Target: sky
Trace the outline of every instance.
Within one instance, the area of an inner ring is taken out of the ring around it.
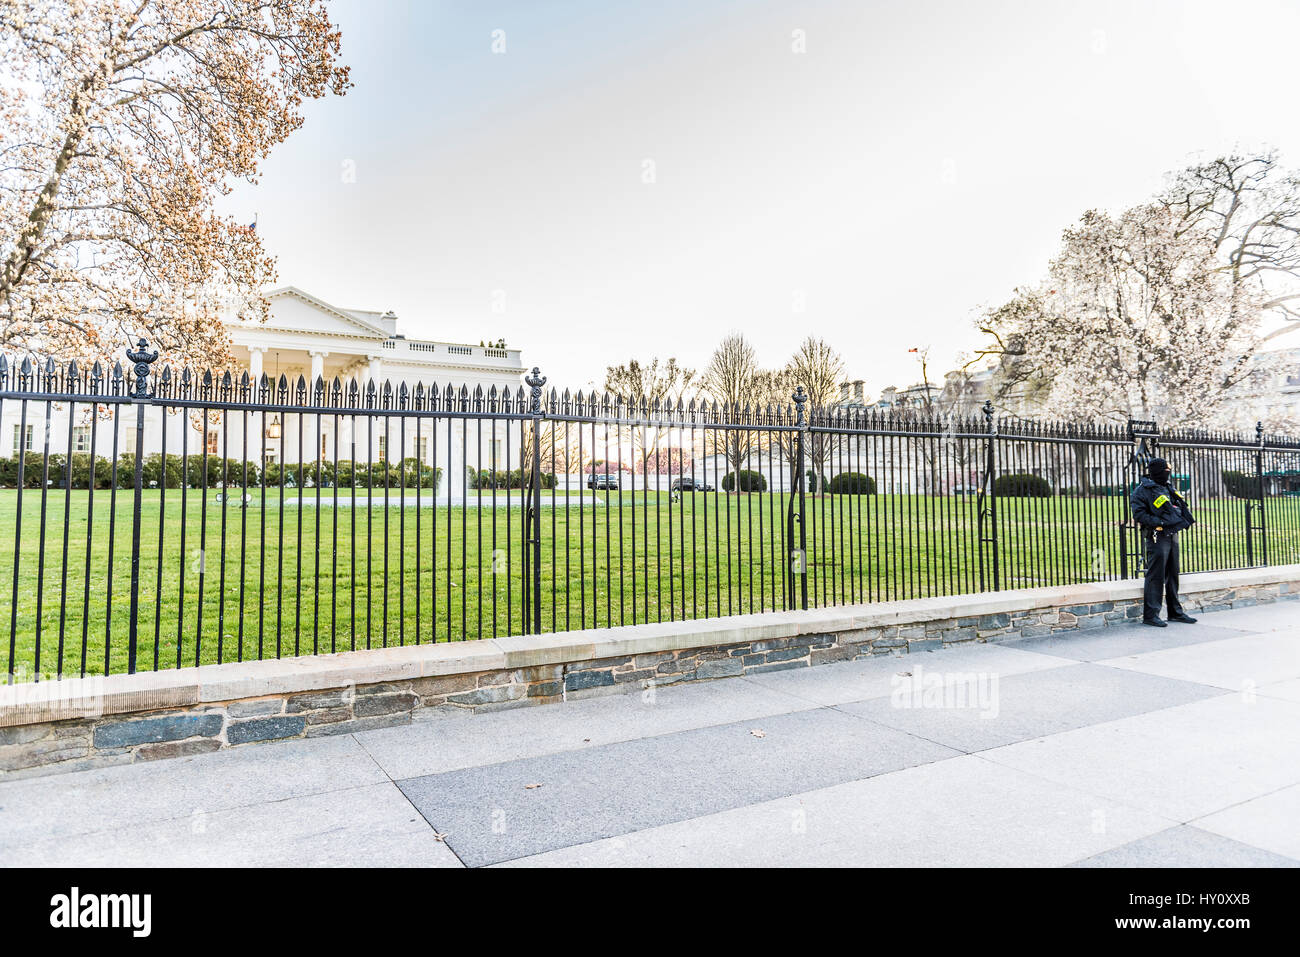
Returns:
[[[931,379],[981,342],[974,318],[1041,276],[1063,230],[1088,208],[1119,209],[1149,197],[1167,171],[1233,148],[1275,147],[1288,165],[1300,166],[1292,42],[1300,32],[1300,3],[1173,2],[770,0],[524,0],[332,0],[355,86],[346,96],[307,103],[305,125],[270,155],[257,185],[238,184],[221,209],[257,226],[281,279],[341,307],[394,311],[406,336],[473,343],[502,337],[560,388],[600,386],[607,365],[669,356],[700,370],[722,336],[741,330],[766,366],[782,366],[806,334],[824,337],[844,355],[847,379],[865,379],[868,395],[921,378],[913,348],[930,348]]]

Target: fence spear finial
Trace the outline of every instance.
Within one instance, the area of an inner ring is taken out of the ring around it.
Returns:
[[[806,415],[805,408],[808,398],[803,385],[799,385],[794,392],[792,397],[796,405],[796,424],[801,426],[806,424]]]
[[[157,360],[159,354],[157,350],[149,352],[147,339],[141,336],[138,341],[136,350],[132,351],[129,347],[126,351],[126,357],[134,364],[135,380],[134,396],[138,398],[148,398],[148,380],[150,372],[150,365]]]
[[[530,388],[530,412],[537,414],[541,412],[542,387],[547,383],[547,377],[540,375],[540,367],[534,366],[529,375],[525,377],[525,382]]]

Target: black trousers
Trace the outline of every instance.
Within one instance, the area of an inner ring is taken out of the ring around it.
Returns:
[[[1143,616],[1148,620],[1159,617],[1162,595],[1169,615],[1177,615],[1183,611],[1178,595],[1179,585],[1179,551],[1176,533],[1161,532],[1155,540],[1149,534],[1144,536],[1146,563]]]

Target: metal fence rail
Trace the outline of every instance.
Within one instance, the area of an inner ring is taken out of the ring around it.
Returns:
[[[0,540],[12,539],[6,641],[0,641],[9,682],[594,627],[602,627],[1133,577],[1142,571],[1141,546],[1127,507],[1127,493],[1152,454],[1164,454],[1194,505],[1199,524],[1184,534],[1183,567],[1195,571],[1300,561],[1300,440],[1186,431],[1162,434],[1155,423],[1077,425],[999,420],[990,404],[973,417],[855,408],[810,409],[801,391],[787,405],[736,409],[708,403],[639,404],[604,395],[548,391],[536,368],[518,390],[260,377],[153,368],[158,356],[142,342],[111,370],[0,357],[0,441],[13,441],[12,457],[0,456]]]

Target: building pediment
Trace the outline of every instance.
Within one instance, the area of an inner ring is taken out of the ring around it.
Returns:
[[[337,335],[370,338],[379,340],[388,339],[391,334],[384,327],[371,320],[368,315],[356,313],[336,307],[295,287],[285,287],[268,292],[266,297],[270,304],[270,315],[266,323],[256,323],[257,327],[270,330],[307,333],[314,335]]]

